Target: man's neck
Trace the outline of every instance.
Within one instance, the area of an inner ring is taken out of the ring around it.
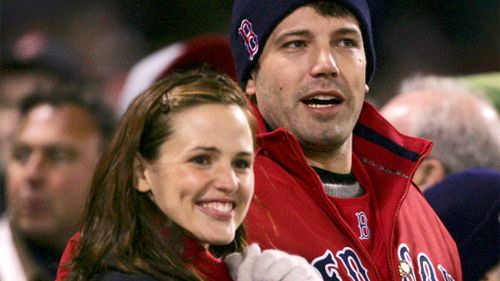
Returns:
[[[29,280],[54,280],[56,275],[58,262],[64,248],[60,248],[43,245],[38,242],[36,242],[24,235],[11,223],[11,229],[15,246],[22,264],[24,270]]]
[[[304,148],[305,157],[309,165],[320,168],[324,170],[340,174],[347,174],[351,172],[352,164],[352,144],[350,141],[346,141],[342,146],[330,151],[320,150],[310,150]]]

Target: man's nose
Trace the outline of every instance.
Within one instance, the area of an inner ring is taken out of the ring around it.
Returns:
[[[24,170],[26,178],[30,181],[39,181],[43,176],[43,175],[46,171],[46,167],[47,165],[46,160],[42,153],[33,153],[29,158],[27,162],[25,162],[24,166]]]
[[[331,46],[327,45],[329,46],[324,46],[318,47],[317,51],[313,52],[313,64],[311,68],[311,75],[314,77],[318,77],[322,76],[326,77],[333,76],[337,76],[339,72],[339,67],[338,69],[337,63],[332,53]]]

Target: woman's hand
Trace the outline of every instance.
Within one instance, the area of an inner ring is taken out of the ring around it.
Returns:
[[[272,249],[261,251],[260,247],[256,244],[252,244],[242,253],[234,253],[227,256],[224,260],[228,267],[232,278],[236,281],[322,281],[322,279],[316,269],[300,256],[292,255],[282,251]]]

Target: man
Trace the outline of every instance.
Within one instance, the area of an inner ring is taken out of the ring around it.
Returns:
[[[67,241],[77,229],[94,169],[102,151],[111,137],[114,125],[113,114],[99,99],[75,88],[58,88],[49,92],[31,95],[22,100],[20,107],[20,119],[11,144],[11,151],[6,167],[7,210],[0,222],[0,242],[1,246],[0,280],[54,280],[57,263]]]
[[[486,167],[500,170],[500,119],[494,107],[486,98],[481,96],[454,78],[429,75],[413,77],[404,80],[398,94],[380,109],[381,114],[386,118],[401,132],[409,135],[431,140],[434,144],[432,152],[422,163],[412,178],[422,191],[439,182],[450,174],[459,172],[474,167]]]
[[[256,112],[261,122],[260,149],[255,162],[255,196],[245,225],[250,242],[258,242],[263,248],[276,248],[306,257],[317,269],[325,280],[461,280],[460,262],[456,246],[451,237],[411,180],[416,167],[430,151],[431,145],[428,141],[407,137],[398,133],[364,100],[375,66],[369,11],[365,1],[248,1],[238,0],[234,2],[231,32],[231,44],[239,81],[256,106]]]
[[[0,79],[0,121],[2,125],[0,128],[0,213],[4,211],[5,204],[4,187],[5,165],[8,148],[8,140],[14,131],[18,116],[17,105],[21,99],[37,89],[47,90],[55,87],[58,83],[79,80],[81,76],[79,64],[71,50],[59,42],[54,40],[39,32],[29,32],[17,38],[12,44],[7,43],[5,48],[1,48],[0,53],[1,72]]]

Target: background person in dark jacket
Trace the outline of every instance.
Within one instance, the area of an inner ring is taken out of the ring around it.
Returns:
[[[463,280],[467,281],[486,280],[500,280],[500,171],[486,168],[473,168],[460,172],[451,174],[442,181],[431,187],[424,192],[425,197],[439,216],[456,241],[462,262],[463,274]]]

